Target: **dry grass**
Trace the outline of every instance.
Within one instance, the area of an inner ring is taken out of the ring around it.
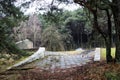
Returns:
[[[68,54],[74,54],[72,55],[77,54],[78,54],[82,52],[83,51],[66,51],[63,53]]]
[[[33,54],[35,52],[31,51],[27,52],[30,54],[27,56],[23,56],[20,58],[15,58],[19,56],[14,54],[12,55],[5,53],[0,54],[0,72],[4,72],[7,68],[21,61],[22,61],[28,57],[28,56]],[[2,56],[2,54],[3,54],[3,55]]]
[[[101,60],[106,60],[106,49],[105,48],[101,48],[101,53],[100,57],[101,55]],[[115,56],[115,48],[111,48],[111,54],[114,59]]]

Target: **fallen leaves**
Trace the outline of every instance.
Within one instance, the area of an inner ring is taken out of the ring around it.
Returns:
[[[36,67],[33,69],[25,71],[19,71],[20,76],[16,79],[19,80],[109,80],[113,79],[115,80],[119,80],[120,76],[119,78],[120,74],[120,65],[118,64],[108,64],[104,61],[100,62],[95,62],[89,63],[83,66],[79,66],[65,69],[56,68],[54,71],[50,70],[43,70],[40,68]]]

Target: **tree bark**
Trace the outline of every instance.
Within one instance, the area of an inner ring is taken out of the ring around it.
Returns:
[[[115,36],[116,34],[115,42],[116,50],[115,54],[115,58],[116,62],[120,62],[120,1],[118,0],[113,0],[112,4],[113,2],[112,7],[112,11],[114,19],[115,27],[116,33]]]
[[[112,62],[111,49],[111,44],[109,40],[107,40],[105,41],[106,45],[106,59],[107,63]]]
[[[109,9],[106,9],[106,13],[108,20],[107,19],[108,27],[107,40],[105,41],[106,45],[106,56],[107,62],[112,62],[111,49],[112,44],[111,41],[112,31],[112,27],[111,18],[109,13]]]

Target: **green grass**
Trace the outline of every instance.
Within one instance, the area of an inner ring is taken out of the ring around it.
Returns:
[[[101,54],[100,57],[101,55],[101,60],[106,60],[106,48],[101,48]],[[115,57],[115,48],[111,48],[111,54],[114,59]]]

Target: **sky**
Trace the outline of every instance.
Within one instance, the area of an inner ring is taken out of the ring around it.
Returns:
[[[21,9],[24,13],[26,15],[30,15],[31,14],[40,12],[42,15],[45,11],[45,10],[41,10],[41,11],[38,9],[42,7],[46,9],[47,12],[47,9],[50,9],[48,8],[49,6],[47,5],[51,4],[52,0],[36,0],[30,4],[28,9],[26,9],[22,7]],[[58,5],[59,4],[58,8],[63,8],[61,9],[72,11],[77,9],[81,7],[79,5],[74,3],[68,4],[67,5],[63,3],[58,4],[60,3],[56,0],[54,0],[53,6],[54,5]],[[32,0],[19,0],[14,4],[19,7],[21,4],[22,3],[27,2]],[[72,0],[70,1],[73,2]]]

